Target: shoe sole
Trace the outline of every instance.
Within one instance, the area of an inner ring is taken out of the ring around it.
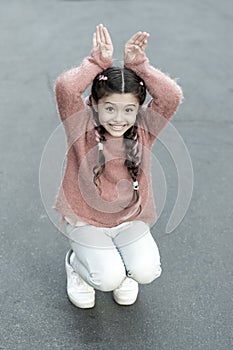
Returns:
[[[137,299],[137,297],[133,299],[126,299],[122,300],[124,299],[119,299],[113,295],[113,298],[116,303],[120,305],[131,305],[135,303]]]
[[[85,309],[88,308],[93,308],[95,305],[95,300],[94,300],[90,302],[79,304],[81,303],[79,303],[74,299],[68,295],[68,297],[71,303],[76,306],[76,307]]]

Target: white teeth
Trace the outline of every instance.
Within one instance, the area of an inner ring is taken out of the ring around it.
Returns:
[[[126,126],[124,125],[117,125],[109,124],[112,129],[117,130],[121,130]]]

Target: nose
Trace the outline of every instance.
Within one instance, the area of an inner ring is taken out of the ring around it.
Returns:
[[[122,119],[122,114],[120,110],[118,110],[114,116],[114,122],[118,124],[121,124],[123,120]]]

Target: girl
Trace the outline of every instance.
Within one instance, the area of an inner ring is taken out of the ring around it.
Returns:
[[[58,110],[66,132],[68,147],[67,162],[63,179],[53,208],[62,214],[62,218],[66,223],[66,231],[71,247],[66,256],[65,263],[67,275],[67,294],[73,304],[81,308],[92,308],[95,304],[95,289],[103,291],[113,291],[113,298],[119,305],[131,305],[136,301],[138,293],[138,284],[150,283],[161,275],[160,257],[157,245],[150,232],[150,225],[156,221],[155,205],[153,200],[150,170],[150,152],[155,138],[175,112],[182,99],[182,91],[175,81],[150,65],[145,53],[149,35],[145,32],[137,32],[124,46],[124,68],[112,67],[113,45],[107,29],[100,23],[93,36],[93,48],[90,57],[86,57],[78,68],[74,68],[60,75],[55,82],[55,91]],[[83,99],[82,95],[91,84],[91,92],[89,98]],[[144,104],[147,89],[152,98],[148,105]]]

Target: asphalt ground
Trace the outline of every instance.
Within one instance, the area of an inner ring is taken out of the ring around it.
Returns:
[[[233,345],[233,269],[232,207],[233,143],[232,95],[233,91],[232,59],[233,4],[230,0],[176,1],[56,1],[2,0],[0,4],[1,119],[0,130],[0,194],[1,198],[0,215],[1,222],[0,269],[0,350],[51,349],[97,349],[212,350],[231,350]],[[68,246],[67,238],[60,232],[49,217],[42,200],[39,181],[39,169],[44,148],[49,138],[60,122],[56,111],[53,90],[54,81],[61,72],[80,63],[81,59],[90,53],[92,34],[96,25],[102,22],[109,28],[115,47],[114,59],[122,61],[122,48],[126,40],[139,29],[151,33],[147,54],[152,64],[178,80],[183,89],[185,100],[171,122],[184,141],[192,162],[194,178],[191,201],[181,223],[170,233],[166,233],[166,226],[175,202],[177,193],[177,170],[171,155],[159,141],[154,144],[153,152],[161,163],[166,176],[167,188],[166,203],[157,222],[151,230],[161,252],[163,272],[159,279],[148,285],[141,285],[137,302],[133,306],[123,307],[113,302],[111,293],[97,292],[95,309],[85,310],[77,309],[67,299],[64,259]]]

